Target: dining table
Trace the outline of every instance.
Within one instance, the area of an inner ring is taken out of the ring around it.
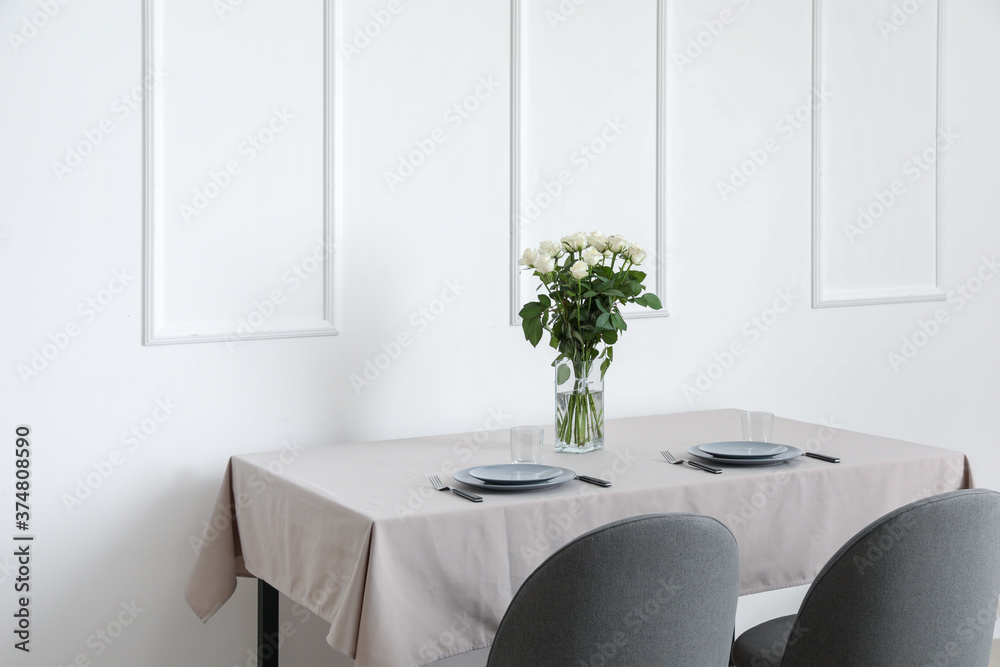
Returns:
[[[689,460],[688,448],[702,443],[741,440],[740,409],[723,409],[611,419],[604,424],[604,449],[584,454],[554,453],[552,427],[546,428],[543,462],[611,482],[606,488],[571,478],[565,483],[531,491],[484,490],[454,482],[454,474],[472,467],[510,462],[509,425],[496,418],[493,430],[309,447],[288,444],[277,450],[231,455],[202,534],[190,540],[195,556],[185,592],[187,603],[206,622],[234,593],[240,573],[259,579],[258,629],[262,648],[277,628],[277,591],[329,622],[328,644],[363,667],[415,667],[490,645],[508,604],[528,575],[558,549],[585,532],[618,519],[650,513],[687,512],[715,517],[732,531],[740,548],[740,595],[808,584],[847,539],[882,515],[916,499],[974,486],[969,461],[962,452],[852,431],[836,425],[775,417],[770,441],[839,458],[838,463],[802,456],[765,466],[718,465],[721,475],[665,461],[661,450]],[[430,475],[437,475],[445,484],[482,496],[482,503],[435,490]],[[261,667],[278,664],[276,644],[260,660]]]

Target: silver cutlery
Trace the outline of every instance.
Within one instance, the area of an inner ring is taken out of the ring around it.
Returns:
[[[723,470],[704,464],[690,460],[680,459],[676,459],[668,450],[661,450],[661,454],[669,464],[680,465],[686,463],[690,466],[703,471],[715,474],[721,474]]]
[[[575,479],[589,483],[604,487],[612,487],[612,482],[603,479],[582,475],[577,474]]]
[[[832,463],[840,463],[841,459],[837,457],[828,456],[813,452],[805,452],[804,456],[826,461]]]
[[[428,477],[434,488],[438,491],[450,491],[455,494],[473,502],[481,502],[484,500],[481,496],[464,491],[459,489],[450,487],[443,484],[437,475],[429,475]]]

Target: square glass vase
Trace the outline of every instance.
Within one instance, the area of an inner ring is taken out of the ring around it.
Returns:
[[[576,361],[561,358],[555,365],[555,451],[559,453],[585,453],[604,449],[604,423],[603,382],[599,363],[595,361]]]

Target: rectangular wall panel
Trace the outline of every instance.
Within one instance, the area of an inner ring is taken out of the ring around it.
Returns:
[[[145,112],[145,343],[158,344],[335,334],[335,180],[334,143],[336,123],[332,36],[332,10],[324,0],[260,0],[244,3],[210,3],[199,0],[145,0],[145,57],[147,70],[162,73],[162,83],[147,92]]]
[[[814,0],[814,84],[819,104],[813,120],[813,300],[816,307],[940,300],[944,298],[941,273],[941,225],[938,202],[940,163],[955,140],[940,122],[941,1],[899,3],[892,0]]]
[[[512,212],[511,251],[513,260],[511,318],[516,325],[521,305],[535,294],[538,280],[515,265],[523,250],[577,231],[618,233],[642,245],[649,255],[642,267],[648,274],[646,286],[666,303],[665,247],[663,186],[665,72],[665,0],[620,0],[613,3],[578,3],[555,0],[512,0]],[[664,316],[668,313],[638,307],[625,309],[628,316]]]

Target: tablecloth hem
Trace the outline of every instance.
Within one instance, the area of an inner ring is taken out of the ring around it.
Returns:
[[[446,654],[442,654],[425,662],[413,663],[410,667],[424,667],[426,666],[447,658],[492,646],[492,642],[487,643],[477,644],[465,649],[454,651]]]
[[[205,623],[225,604],[226,604],[235,592],[237,587],[237,582],[235,576],[232,585],[225,597],[216,603],[216,604],[203,614],[199,614],[195,612],[201,622]],[[184,598],[193,612],[196,605],[186,593]]]
[[[779,584],[754,587],[749,589],[740,591],[740,596],[750,595],[799,586],[812,584],[813,578],[805,578],[796,581]]]

